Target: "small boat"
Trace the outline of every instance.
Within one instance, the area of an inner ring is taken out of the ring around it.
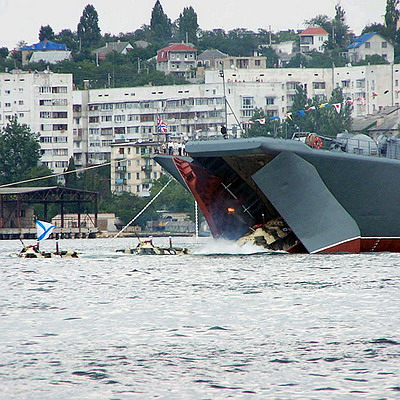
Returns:
[[[169,247],[159,247],[154,245],[152,239],[146,240],[139,240],[138,244],[135,248],[121,249],[117,250],[117,252],[121,252],[125,254],[146,255],[182,255],[190,253],[189,249],[184,247],[176,247],[172,246],[172,241],[170,237]]]
[[[36,220],[37,236],[37,243],[34,245],[26,245],[21,241],[23,245],[22,250],[18,253],[11,254],[13,257],[28,258],[78,258],[78,252],[71,250],[66,250],[60,251],[58,241],[56,241],[56,248],[54,252],[44,251],[40,250],[40,241],[45,240],[49,237],[55,228],[55,225],[42,221]]]

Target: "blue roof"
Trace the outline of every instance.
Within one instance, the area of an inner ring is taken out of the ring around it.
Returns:
[[[376,34],[376,32],[370,32],[362,35],[357,38],[354,39],[352,43],[348,46],[348,49],[353,49],[358,48]]]
[[[21,49],[22,51],[29,50],[37,51],[56,50],[67,50],[67,48],[66,44],[62,44],[53,42],[51,41],[45,40],[38,43],[34,44],[30,46],[26,46]]]

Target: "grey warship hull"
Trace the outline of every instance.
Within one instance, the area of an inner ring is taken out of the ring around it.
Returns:
[[[365,156],[310,148],[301,141],[263,138],[195,142],[186,144],[187,157],[156,155],[155,159],[192,193],[203,213],[214,237],[222,237],[232,240],[237,240],[261,226],[272,225],[277,221],[286,228],[287,234],[274,242],[275,249],[297,253],[349,252],[356,253],[363,252],[400,251],[400,161],[375,156]]]

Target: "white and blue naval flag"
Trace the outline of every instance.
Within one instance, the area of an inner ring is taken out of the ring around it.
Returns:
[[[39,241],[44,240],[48,238],[55,228],[55,225],[53,225],[47,222],[36,220],[37,236],[37,240]]]

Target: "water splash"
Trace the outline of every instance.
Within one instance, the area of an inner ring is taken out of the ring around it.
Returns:
[[[212,239],[206,243],[200,248],[194,251],[193,254],[202,255],[243,255],[263,253],[272,253],[263,247],[247,243],[242,246],[233,241],[222,239]]]

